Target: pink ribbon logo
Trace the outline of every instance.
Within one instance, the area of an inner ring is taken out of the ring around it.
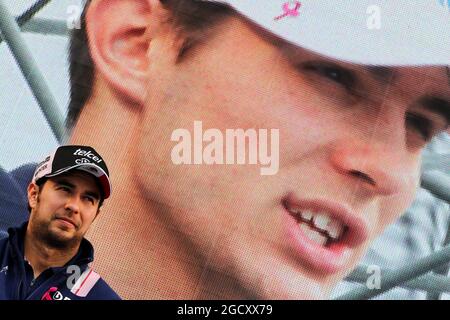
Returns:
[[[283,14],[274,18],[274,20],[279,20],[285,17],[291,16],[289,17],[295,17],[299,16],[299,10],[301,6],[301,3],[298,1],[290,1],[283,4],[282,8],[284,12]],[[291,8],[291,4],[293,5]]]

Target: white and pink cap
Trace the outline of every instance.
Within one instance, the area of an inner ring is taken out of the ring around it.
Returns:
[[[401,66],[450,65],[450,0],[305,0],[297,1],[275,0],[201,0],[227,4],[246,17],[275,35],[298,46],[335,59],[367,65]]]

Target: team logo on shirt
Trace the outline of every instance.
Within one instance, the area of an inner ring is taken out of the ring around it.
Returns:
[[[41,299],[42,300],[71,300],[70,298],[66,297],[64,297],[60,291],[59,292],[57,287],[51,287],[50,289],[45,292]]]
[[[8,266],[3,267],[0,271],[0,274],[4,273],[6,275],[8,270]]]

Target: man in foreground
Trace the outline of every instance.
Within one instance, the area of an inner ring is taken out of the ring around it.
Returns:
[[[78,300],[119,299],[118,295],[111,289],[89,265],[93,262],[93,247],[84,237],[92,222],[96,219],[103,201],[110,196],[111,189],[107,165],[94,149],[84,146],[61,146],[36,167],[32,182],[28,185],[29,220],[20,227],[9,229],[9,237],[0,240],[0,299],[25,300]]]

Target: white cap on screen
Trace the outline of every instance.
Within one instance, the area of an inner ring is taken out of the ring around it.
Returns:
[[[297,1],[275,0],[202,0],[228,4],[244,16],[281,38],[301,47],[332,58],[360,64],[408,66],[415,65],[450,65],[450,0],[307,0]]]

